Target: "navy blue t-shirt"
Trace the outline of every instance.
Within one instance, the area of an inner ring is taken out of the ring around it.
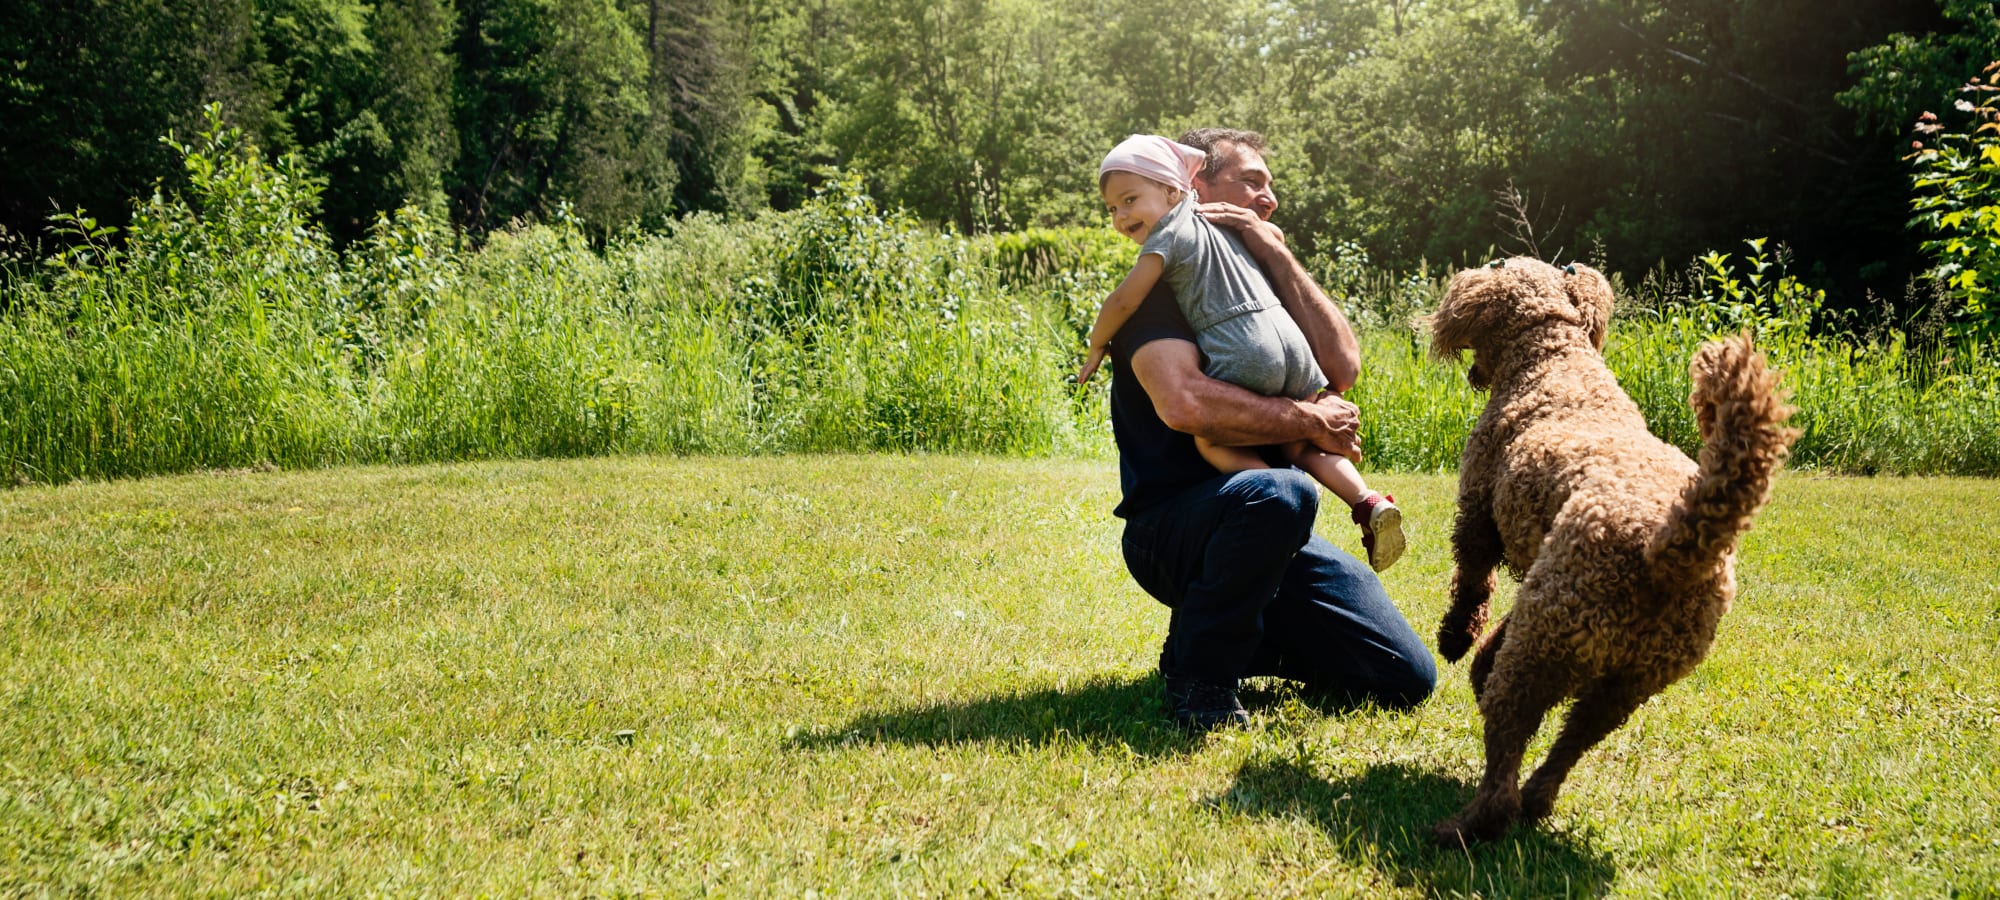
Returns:
[[[1169,428],[1159,417],[1152,400],[1126,363],[1132,352],[1151,340],[1178,339],[1194,343],[1197,335],[1180,310],[1171,288],[1161,281],[1108,344],[1108,356],[1114,360],[1110,400],[1114,439],[1119,451],[1122,499],[1113,514],[1127,518],[1219,474],[1198,452],[1192,436]]]

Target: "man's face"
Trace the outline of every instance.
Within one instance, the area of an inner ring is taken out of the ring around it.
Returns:
[[[1136,243],[1143,243],[1157,222],[1171,211],[1180,198],[1175,191],[1151,179],[1130,172],[1111,172],[1104,178],[1101,191],[1102,197],[1111,214],[1114,229]]]
[[[1201,201],[1229,203],[1249,209],[1262,219],[1268,220],[1278,205],[1272,186],[1271,174],[1261,154],[1246,146],[1226,141],[1217,143],[1211,150],[1217,164],[1217,172],[1211,180],[1197,175],[1193,184]]]

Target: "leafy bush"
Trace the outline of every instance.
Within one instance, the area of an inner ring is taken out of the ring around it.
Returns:
[[[937,232],[877,206],[854,179],[840,179],[799,210],[736,223],[696,216],[661,234],[618,235],[600,247],[566,214],[496,233],[477,251],[415,209],[383,217],[366,237],[339,251],[310,223],[318,189],[214,122],[179,150],[191,176],[185,192],[157,191],[122,235],[79,213],[63,218],[76,243],[36,265],[8,264],[0,324],[0,474],[18,482],[135,476],[200,468],[623,453],[891,452],[1097,453],[1110,447],[1103,379],[1079,390],[1067,380],[1096,307],[1130,262],[1133,248],[1106,229],[1047,230],[970,239]],[[1894,332],[1864,344],[1830,339],[1823,297],[1787,274],[1784,253],[1753,240],[1748,255],[1707,254],[1693,279],[1649,288],[1654,302],[1614,326],[1606,357],[1661,434],[1690,449],[1696,443],[1687,406],[1687,358],[1703,337],[1751,327],[1789,376],[1807,433],[1794,452],[1799,464],[1851,471],[2000,473],[2000,371],[1987,344],[1965,341],[1913,350]],[[1329,289],[1364,330],[1365,375],[1353,394],[1368,418],[1364,449],[1374,469],[1449,469],[1482,402],[1455,370],[1428,362],[1409,318],[1434,304],[1442,276],[1375,270],[1355,248],[1323,262]]]
[[[1068,228],[1031,228],[1019,231],[984,235],[974,239],[974,244],[1001,279],[1002,284],[1011,288],[1023,288],[1044,280],[1065,275],[1092,275],[1115,280],[1131,268],[1136,252],[1128,239],[1107,228],[1097,227],[1072,227]]]
[[[123,236],[75,214],[76,246],[30,273],[12,272],[0,332],[0,466],[17,481],[139,475],[196,468],[650,452],[937,450],[1025,453],[1103,446],[1102,407],[1083,404],[1061,380],[1070,363],[1066,321],[1084,295],[1059,288],[1007,291],[977,245],[879,210],[854,179],[842,179],[800,210],[740,224],[693,218],[664,235],[627,235],[595,249],[578,222],[564,215],[497,233],[476,253],[414,208],[380,219],[367,237],[339,253],[309,221],[317,191],[216,123],[196,141],[176,145],[191,175],[186,192],[158,191]]]
[[[1954,109],[1971,117],[1968,127],[1950,132],[1934,113],[1924,112],[1914,128],[1922,138],[1913,142],[1914,188],[1912,227],[1920,226],[1935,237],[1921,244],[1935,263],[1929,272],[1960,305],[1955,329],[1959,334],[1980,339],[2000,338],[2000,305],[1995,304],[1996,281],[2000,281],[2000,101],[1994,96],[2000,89],[1992,80],[2000,70],[1999,60],[1981,70],[1987,81],[1975,76],[1960,90],[1969,96],[1956,101]]]
[[[904,214],[882,214],[854,179],[843,179],[776,226],[777,250],[771,272],[745,281],[742,317],[755,325],[747,351],[755,407],[771,411],[758,438],[760,448],[796,450],[970,450],[1043,453],[1078,440],[1059,376],[1068,359],[1060,325],[1051,326],[1045,306],[1024,303],[1001,287],[977,244],[920,227]],[[1071,306],[1067,302],[1052,313],[1066,320]]]
[[[1437,306],[1452,275],[1448,270],[1434,273],[1424,263],[1409,273],[1398,273],[1373,266],[1365,248],[1353,241],[1342,241],[1330,253],[1313,257],[1309,263],[1329,297],[1342,306],[1345,314],[1356,327],[1370,329],[1413,330],[1417,317]]]
[[[1846,320],[1825,308],[1825,292],[1805,286],[1789,272],[1788,254],[1756,238],[1742,257],[1712,251],[1697,259],[1694,279],[1670,283],[1651,305],[1621,319],[1606,343],[1605,358],[1656,434],[1693,454],[1702,443],[1686,401],[1690,387],[1687,363],[1700,342],[1749,330],[1780,371],[1797,410],[1791,423],[1803,430],[1792,451],[1793,466],[1865,473],[2000,473],[2000,438],[1989,425],[2000,418],[2000,374],[1978,342],[1962,342],[1914,350],[1901,332],[1887,329],[1866,340],[1853,336]]]
[[[10,283],[13,311],[0,325],[0,346],[8,363],[0,373],[0,463],[13,478],[61,481],[79,477],[140,475],[198,465],[231,467],[261,464],[316,465],[345,456],[354,385],[338,349],[317,326],[322,311],[338,306],[339,272],[326,238],[311,225],[318,190],[285,160],[270,166],[210,107],[208,130],[188,145],[167,139],[181,156],[190,181],[185,194],[156,193],[141,205],[122,241],[80,213],[59,217],[81,240],[47,261],[39,277]]]

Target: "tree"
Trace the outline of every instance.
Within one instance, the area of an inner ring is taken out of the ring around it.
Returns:
[[[1405,12],[1400,22],[1385,8],[1370,9],[1368,20],[1348,19],[1345,46],[1330,47],[1348,62],[1312,81],[1307,99],[1287,106],[1271,130],[1284,198],[1278,214],[1300,252],[1323,252],[1342,239],[1358,240],[1377,263],[1413,268],[1420,260],[1451,261],[1483,251],[1499,237],[1492,227],[1492,193],[1520,171],[1554,104],[1539,75],[1550,53],[1550,40],[1513,12],[1508,0],[1486,0],[1449,11]]]
[[[1882,136],[1858,136],[1853,115],[1831,100],[1847,84],[1847,54],[1931,13],[1901,0],[1550,0],[1530,5],[1531,15],[1560,41],[1547,73],[1552,89],[1566,98],[1560,127],[1550,128],[1522,182],[1543,195],[1560,195],[1585,212],[1577,226],[1576,241],[1602,245],[1614,264],[1631,271],[1660,262],[1673,264],[1751,235],[1770,235],[1820,266],[1816,280],[1859,302],[1865,289],[1897,297],[1914,263],[1912,243],[1895,227],[1907,191],[1890,142]]]
[[[1242,0],[1222,0],[1195,4],[1165,0],[1109,0],[1099,7],[1099,19],[1090,28],[1101,36],[1091,56],[1105,85],[1122,101],[1107,123],[1113,133],[1177,131],[1214,124],[1203,116],[1225,108],[1250,90],[1264,61],[1248,39],[1271,7]]]
[[[327,183],[321,211],[332,232],[343,240],[360,236],[373,220],[375,211],[397,203],[387,192],[383,176],[396,150],[368,99],[373,92],[376,50],[368,35],[369,8],[359,0],[263,0],[258,12],[262,46],[280,91],[270,140],[263,142],[268,151],[282,153],[298,150]]]
[[[123,223],[129,215],[129,199],[149,193],[154,180],[177,174],[177,160],[158,139],[169,130],[188,135],[200,127],[202,105],[212,99],[225,102],[232,122],[243,125],[261,142],[273,138],[275,96],[249,0],[189,4],[154,0],[108,0],[96,4],[60,0],[13,0],[0,6],[0,226],[19,233],[39,234],[49,214],[84,207],[108,223]]]
[[[457,43],[459,166],[450,186],[456,218],[475,232],[484,232],[519,217],[549,215],[565,201],[579,218],[604,230],[639,221],[660,221],[670,209],[676,174],[666,149],[651,131],[646,87],[648,63],[638,16],[608,0],[469,0],[463,5]]]
[[[445,183],[460,150],[452,116],[452,94],[455,66],[449,50],[457,22],[451,0],[379,0],[370,26],[376,53],[374,64],[378,86],[371,109],[396,153],[384,177],[385,194],[397,203],[419,206],[442,221],[446,216]],[[376,212],[391,208],[383,203]]]
[[[766,29],[787,27],[790,13],[763,0],[646,0],[652,136],[667,142],[678,177],[673,199],[676,212],[710,211],[742,214],[766,205],[761,169],[753,165],[755,145],[772,126],[773,114],[757,98],[774,90],[776,74],[759,54],[757,43]]]
[[[1902,134],[1916,113],[1944,102],[1969,73],[2000,54],[2000,12],[1990,0],[1940,0],[1930,16],[1916,16],[1907,30],[1890,34],[1883,42],[1848,55],[1849,73],[1856,79],[1854,85],[1836,96],[1840,103],[1859,114],[1861,128],[1884,134]]]
[[[1075,157],[1095,146],[1092,133],[1076,131],[1083,122],[1074,58],[1061,39],[1078,21],[1062,10],[1028,2],[861,0],[853,8],[853,30],[843,35],[838,94],[819,109],[823,140],[840,151],[840,162],[866,174],[878,198],[966,232],[1007,228],[1070,215],[1094,199],[1087,160]]]

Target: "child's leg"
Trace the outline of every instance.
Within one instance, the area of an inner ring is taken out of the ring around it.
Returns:
[[[1285,446],[1286,457],[1317,480],[1343,501],[1352,506],[1363,501],[1371,493],[1353,462],[1344,456],[1325,452],[1305,441]]]
[[[1363,542],[1371,567],[1378,571],[1385,570],[1400,558],[1407,545],[1401,523],[1401,513],[1391,497],[1369,490],[1352,461],[1343,456],[1326,453],[1307,443],[1301,442],[1285,447],[1287,457],[1351,506],[1353,520],[1362,530]]]
[[[1203,438],[1195,437],[1195,444],[1200,455],[1221,473],[1230,474],[1258,469],[1268,468],[1262,457],[1251,448],[1215,445]]]

